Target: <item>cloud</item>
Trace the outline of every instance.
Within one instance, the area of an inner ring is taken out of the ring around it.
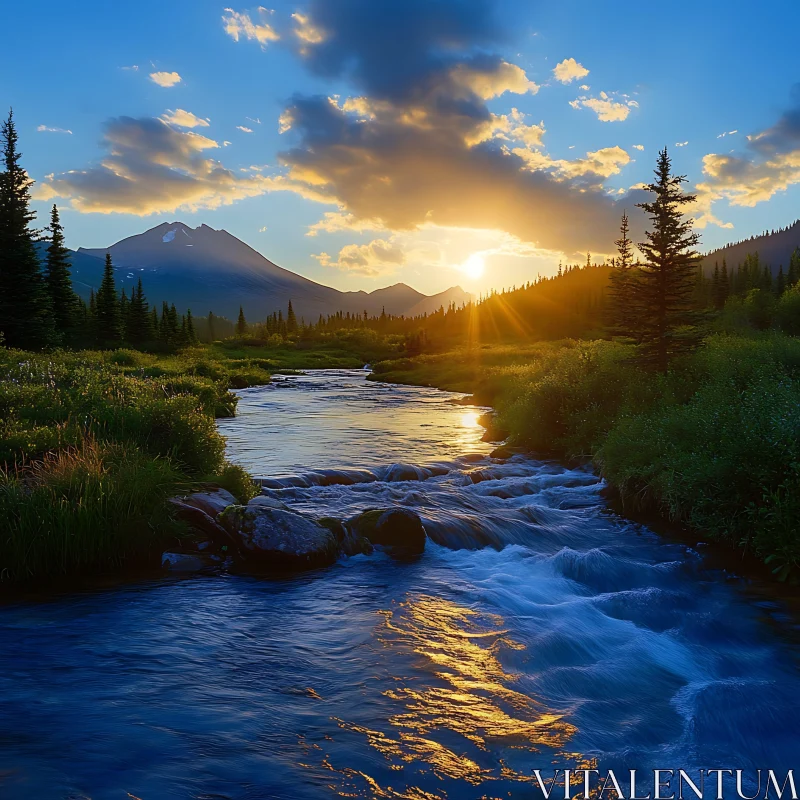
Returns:
[[[644,151],[644,145],[638,144],[632,145],[632,148],[640,151]]]
[[[312,256],[323,266],[336,268],[342,271],[372,277],[388,274],[396,271],[398,267],[406,263],[406,254],[404,248],[394,240],[376,239],[368,243],[361,245],[352,244],[344,246],[339,252],[338,257],[334,260],[325,252]]]
[[[785,191],[800,182],[800,83],[793,90],[791,107],[785,111],[775,124],[764,130],[747,136],[745,150],[727,154],[708,153],[703,159],[703,181],[697,184],[698,205],[701,215],[698,221],[701,225],[714,224],[732,227],[729,223],[722,223],[713,213],[714,202],[727,201],[733,206],[750,207],[769,200],[777,193]]]
[[[324,31],[313,23],[309,15],[298,12],[292,14],[292,17],[295,22],[294,34],[304,45],[315,44],[319,44],[324,41],[325,37]],[[302,48],[300,52],[305,52]]]
[[[487,100],[509,93],[533,92],[535,85],[521,68],[490,52],[507,40],[495,4],[489,0],[385,0],[379,4],[368,0],[310,0],[309,16],[325,33],[324,41],[306,46],[302,59],[312,73],[345,79],[356,89],[352,98],[296,95],[281,115],[281,129],[290,142],[278,157],[285,174],[273,180],[273,186],[335,205],[349,222],[379,219],[389,231],[413,230],[427,224],[500,230],[543,248],[602,251],[618,226],[618,207],[601,185],[602,174],[614,174],[628,155],[588,155],[577,164],[534,163],[536,148],[543,146],[544,124],[528,124],[516,109],[501,113],[487,108]]]
[[[690,143],[687,141],[683,141],[685,142],[676,142],[675,145],[677,147],[684,147],[688,145]]]
[[[251,128],[244,126],[238,125],[240,126],[236,126],[236,129],[241,131],[245,133],[251,133],[255,132]]]
[[[730,131],[724,132],[720,134],[715,138],[719,139],[723,138],[727,136],[733,135],[738,133],[738,130],[734,130]]]
[[[377,219],[357,219],[354,215],[340,211],[326,212],[321,220],[309,226],[306,236],[312,237],[317,236],[319,232],[332,233],[345,231],[362,233],[368,231],[376,231],[385,229],[383,222]]]
[[[269,11],[260,6],[257,10],[260,19],[255,22],[247,12],[237,12],[230,8],[225,9],[222,19],[225,32],[238,42],[241,36],[249,40],[256,40],[263,49],[270,42],[278,41],[280,37],[273,27],[263,20]]]
[[[580,97],[569,103],[575,109],[588,108],[595,112],[599,120],[604,122],[625,121],[633,108],[638,108],[638,103],[634,100],[629,99],[626,95],[619,95],[620,99],[616,99],[618,95],[601,92],[597,98],[585,97]]]
[[[120,68],[121,70],[126,71],[138,71],[140,66],[136,65],[131,65],[129,66],[124,66]]]
[[[259,228],[259,232],[262,233],[267,231],[268,229],[268,227],[267,226],[263,226]]]
[[[260,125],[262,124],[260,118],[252,118],[248,116],[246,119],[251,122],[255,124]]]
[[[620,173],[622,168],[631,162],[629,154],[622,148],[618,146],[614,146],[586,153],[586,157],[572,160],[553,159],[543,153],[533,150],[521,148],[513,150],[514,154],[525,160],[529,167],[534,170],[551,170],[557,176],[561,178],[588,178],[588,182],[597,186],[601,183],[597,178],[606,178]]]
[[[59,133],[72,135],[72,130],[62,128],[58,127],[50,127],[42,124],[38,126],[36,130],[39,132]]]
[[[161,117],[162,121],[175,126],[186,128],[205,127],[209,127],[209,120],[198,117],[191,112],[181,109],[177,109],[173,111],[168,109]]]
[[[567,84],[584,77],[589,74],[589,70],[584,67],[573,58],[569,58],[560,62],[553,70],[554,77],[563,84]]]
[[[271,187],[271,179],[261,176],[239,177],[208,156],[207,152],[219,148],[217,141],[190,131],[179,131],[159,119],[121,117],[110,120],[105,127],[104,141],[107,152],[99,164],[49,177],[47,181],[38,185],[36,197],[45,200],[55,197],[69,198],[72,208],[83,212],[147,214],[172,212],[181,209],[214,208],[263,193]]]
[[[181,76],[176,72],[160,72],[152,72],[149,77],[153,82],[162,87],[167,88],[174,86],[182,81]]]

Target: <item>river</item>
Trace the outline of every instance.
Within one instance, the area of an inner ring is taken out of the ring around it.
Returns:
[[[607,511],[601,496],[602,483],[592,473],[518,455],[505,462],[491,458],[477,421],[482,410],[457,403],[459,397],[431,389],[367,383],[363,371],[321,371],[241,392],[238,418],[220,422],[232,458],[271,482],[269,492],[303,513],[344,518],[371,507],[403,504],[421,514],[430,538],[424,556],[396,561],[381,552],[341,560],[329,569],[283,580],[223,574],[144,582],[0,607],[0,797],[4,800],[265,800],[269,798],[473,798],[538,797],[531,770],[578,765],[607,769],[796,768],[800,742],[800,694],[792,622],[779,603],[747,593],[743,582],[706,565],[699,548],[669,540]],[[370,470],[375,481],[321,486],[316,469]],[[434,468],[426,480],[383,481],[397,462]]]

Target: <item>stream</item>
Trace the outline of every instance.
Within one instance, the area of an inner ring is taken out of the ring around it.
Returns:
[[[368,382],[364,371],[324,370],[241,391],[237,418],[219,421],[232,459],[267,481],[268,493],[304,514],[345,518],[370,508],[404,505],[420,514],[430,538],[422,557],[398,561],[381,552],[341,559],[328,569],[280,580],[221,573],[155,580],[0,607],[0,800],[265,800],[269,798],[407,798],[411,800],[541,797],[531,770],[579,766],[607,771],[719,768],[787,770],[796,766],[800,743],[800,693],[794,623],[780,602],[748,593],[744,581],[707,565],[702,547],[670,540],[610,512],[601,495],[602,483],[591,471],[519,456],[493,460],[478,420],[483,409],[459,403],[461,396],[430,389]]]

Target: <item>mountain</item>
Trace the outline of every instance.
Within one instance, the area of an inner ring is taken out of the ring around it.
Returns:
[[[800,247],[800,220],[796,220],[792,225],[780,230],[768,232],[740,242],[736,242],[711,252],[703,258],[703,267],[706,272],[712,272],[716,263],[721,266],[724,257],[729,270],[734,269],[745,260],[746,255],[758,252],[760,262],[771,267],[773,274],[777,274],[778,270],[781,265],[787,270],[790,258],[795,249]]]
[[[106,251],[112,255],[117,282],[129,290],[141,276],[146,295],[151,303],[173,302],[181,309],[190,308],[198,317],[210,311],[235,320],[241,304],[248,319],[258,320],[277,310],[285,310],[290,299],[298,317],[314,322],[320,314],[342,312],[378,314],[411,315],[434,311],[453,302],[460,307],[472,297],[457,286],[433,296],[427,296],[402,283],[370,292],[344,292],[317,283],[278,266],[226,231],[213,229],[204,224],[194,229],[180,222],[161,224],[143,233],[126,238],[107,248],[81,248],[73,254],[73,274],[77,291],[88,297],[89,287],[97,288],[100,282]]]

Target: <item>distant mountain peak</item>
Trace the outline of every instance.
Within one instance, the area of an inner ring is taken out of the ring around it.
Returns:
[[[90,267],[109,252],[118,271],[118,281],[123,285],[141,273],[144,290],[151,302],[169,301],[184,309],[189,307],[196,314],[214,313],[234,318],[242,305],[248,320],[259,320],[280,309],[285,310],[290,299],[296,314],[310,321],[322,314],[345,312],[380,314],[384,307],[387,314],[412,316],[435,311],[442,305],[462,305],[472,298],[458,286],[430,297],[401,282],[369,292],[343,292],[317,283],[277,265],[224,229],[216,230],[203,223],[194,228],[179,220],[159,224],[141,233],[125,238],[106,248],[80,249],[79,254],[93,257],[81,271],[81,281],[87,286],[98,286],[100,271]]]

